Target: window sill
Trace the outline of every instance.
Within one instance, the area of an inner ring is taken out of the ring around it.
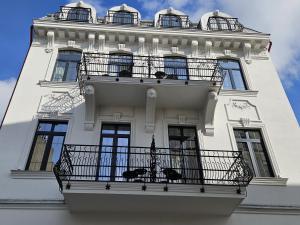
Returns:
[[[288,178],[272,177],[254,177],[252,181],[251,180],[250,185],[257,185],[274,186],[286,186]]]
[[[10,176],[14,179],[55,179],[54,173],[53,172],[43,171],[36,171],[18,170],[11,170]]]
[[[78,82],[74,81],[70,82],[72,81],[67,81],[57,82],[51,81],[41,80],[37,83],[42,87],[60,87],[58,88],[63,87],[76,87],[78,86]]]
[[[241,96],[252,97],[256,97],[258,95],[258,91],[252,90],[243,90],[245,91],[239,90],[220,90],[220,95],[223,96]]]

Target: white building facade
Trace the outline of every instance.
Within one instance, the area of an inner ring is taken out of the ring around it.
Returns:
[[[300,223],[300,173],[299,158],[300,134],[298,125],[269,54],[271,46],[270,35],[246,27],[230,15],[218,11],[205,13],[196,23],[191,22],[186,14],[172,8],[162,10],[156,13],[153,20],[143,20],[139,11],[125,4],[111,8],[104,17],[99,18],[94,7],[81,1],[61,7],[59,12],[33,21],[31,32],[31,44],[0,130],[0,224],[90,225],[95,224],[154,224],[271,225],[295,225]]]

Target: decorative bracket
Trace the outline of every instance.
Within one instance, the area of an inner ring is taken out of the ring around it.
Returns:
[[[206,58],[211,58],[212,45],[212,41],[205,41],[205,54]]]
[[[51,52],[53,47],[54,47],[54,39],[55,35],[54,31],[48,31],[47,34],[47,47],[46,51],[47,50],[46,52]]]
[[[95,121],[95,90],[93,86],[92,85],[89,85],[85,86],[85,107],[85,119],[84,126],[85,130],[89,130],[89,131],[93,130],[94,125]]]
[[[205,134],[209,136],[213,136],[214,134],[214,119],[215,109],[217,102],[218,98],[217,96],[217,92],[215,91],[209,91],[207,101],[205,115]]]
[[[153,38],[152,43],[153,41],[153,45],[152,48],[153,46],[152,52],[153,50],[153,55],[157,55],[158,51],[158,47],[159,39],[157,38]]]
[[[95,39],[95,34],[91,33],[88,35],[88,51],[94,51]]]
[[[251,44],[249,43],[244,43],[244,49],[243,47],[244,52],[244,56],[246,63],[250,64],[251,62]]]
[[[139,45],[139,49],[138,47],[139,54],[143,55],[145,51],[145,38],[143,37],[139,37],[138,39]]]
[[[98,36],[99,42],[99,49],[98,47],[99,52],[104,52],[105,44],[105,35],[100,35]]]
[[[194,57],[196,57],[198,54],[198,41],[197,40],[193,40],[191,43],[192,55]]]
[[[145,129],[147,133],[153,133],[155,128],[155,119],[156,105],[157,93],[155,89],[154,88],[150,88],[147,90],[146,97],[146,122]]]

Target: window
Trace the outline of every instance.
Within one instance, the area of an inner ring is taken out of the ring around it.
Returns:
[[[63,81],[76,81],[78,68],[81,58],[81,52],[75,51],[59,51],[58,56],[54,70],[53,76],[52,77],[52,81],[62,82]]]
[[[182,22],[180,16],[169,14],[165,14],[167,15],[161,15],[161,21],[160,23],[161,27],[182,27]]]
[[[108,68],[110,76],[131,77],[132,75],[133,61],[133,57],[131,54],[117,53],[112,53],[114,54],[110,54],[109,59]]]
[[[26,170],[35,171],[52,171],[55,164],[59,159],[61,151],[63,146],[68,124],[67,122],[55,121],[40,121],[37,128],[28,161],[26,166]]]
[[[113,18],[112,22],[114,23],[125,24],[134,24],[134,18],[133,13],[125,11],[118,11],[113,14]]]
[[[79,21],[84,22],[89,21],[90,17],[90,9],[84,8],[70,8],[68,11],[67,16],[67,20],[72,21]]]
[[[99,167],[98,172],[98,176],[97,176],[99,180],[114,181],[120,181],[124,180],[123,176],[123,172],[127,171],[129,166],[129,162],[128,155],[129,157],[130,135],[130,124],[103,124],[101,132],[100,145],[100,154],[101,156],[98,163]]]
[[[245,160],[248,164],[252,170],[256,177],[273,177],[274,175],[270,162],[267,151],[265,147],[263,139],[260,131],[258,130],[257,130],[234,129],[234,134],[236,139],[238,150],[241,151]]]
[[[194,183],[198,181],[200,177],[203,177],[200,160],[200,157],[198,149],[198,140],[196,131],[195,127],[173,126],[169,126],[168,129],[169,138],[170,156],[170,168],[175,171],[181,175],[183,179],[177,182],[185,182],[190,181]]]
[[[236,31],[240,30],[242,27],[242,26],[238,21],[236,18],[232,18],[216,17],[210,17],[208,21],[208,26],[210,30],[217,31],[225,30]]]
[[[223,89],[232,90],[232,89],[241,90],[247,90],[246,85],[244,80],[242,71],[240,65],[239,61],[235,60],[231,60],[223,59],[224,60],[219,60],[218,62],[223,72],[224,80],[223,85]]]
[[[164,57],[164,68],[168,79],[189,80],[188,72],[187,59],[183,57]]]

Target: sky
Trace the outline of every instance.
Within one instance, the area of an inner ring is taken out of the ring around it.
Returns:
[[[85,2],[92,4],[97,10],[98,16],[104,16],[106,10],[114,6],[125,3],[139,10],[143,19],[152,19],[158,10],[171,7],[185,12],[193,22],[197,22],[205,12],[218,10],[223,11],[234,17],[237,17],[241,23],[247,27],[253,28],[260,31],[271,34],[271,39],[273,43],[271,53],[272,59],[280,76],[284,88],[297,118],[300,123],[300,42],[298,38],[300,35],[300,0],[192,0],[138,0],[134,1],[130,0],[125,1],[113,0],[85,0]],[[33,19],[39,18],[51,13],[56,12],[61,6],[74,1],[68,0],[15,0],[2,2],[2,7],[0,24],[1,28],[0,37],[0,48],[2,51],[0,58],[0,122],[4,113],[16,80],[19,74],[29,46],[30,28]]]

